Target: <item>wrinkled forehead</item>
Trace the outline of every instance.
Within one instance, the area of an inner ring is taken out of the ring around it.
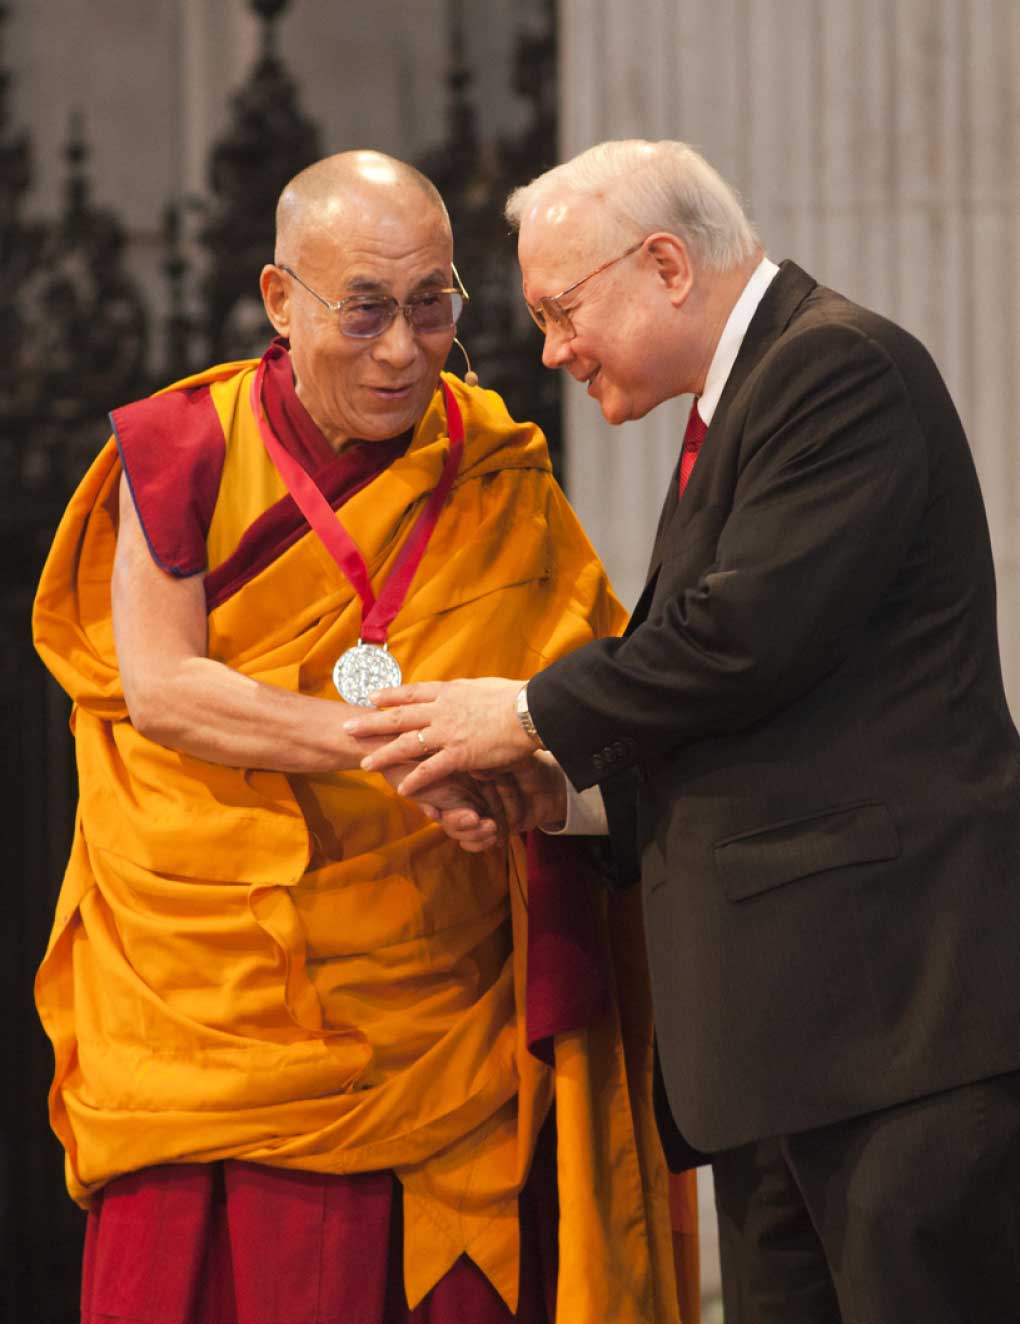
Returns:
[[[445,271],[448,277],[452,253],[452,238],[446,215],[419,196],[411,203],[381,207],[376,201],[363,206],[355,199],[341,209],[329,209],[309,218],[296,237],[296,247],[299,259],[306,270],[334,275],[361,272],[382,284],[401,282],[415,275],[424,278],[435,270]]]

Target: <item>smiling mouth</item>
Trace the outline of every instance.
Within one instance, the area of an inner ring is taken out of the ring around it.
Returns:
[[[385,396],[402,396],[413,390],[414,384],[410,382],[402,385],[394,386],[375,385],[370,388],[376,393]]]

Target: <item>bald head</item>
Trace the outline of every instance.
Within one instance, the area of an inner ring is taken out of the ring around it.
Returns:
[[[337,154],[317,161],[296,175],[282,190],[276,212],[276,241],[278,258],[294,261],[308,238],[324,232],[336,234],[359,218],[405,215],[410,209],[420,214],[424,202],[449,232],[449,218],[441,196],[430,180],[413,166],[382,153],[366,150],[357,150]]]

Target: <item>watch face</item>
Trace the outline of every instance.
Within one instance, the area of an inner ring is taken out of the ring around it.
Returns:
[[[518,693],[515,706],[518,719],[526,734],[538,744],[540,748],[546,748],[538,733],[527,705],[527,689],[526,684]]]

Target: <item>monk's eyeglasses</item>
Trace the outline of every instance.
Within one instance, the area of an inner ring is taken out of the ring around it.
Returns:
[[[315,291],[287,264],[277,263],[278,268],[290,276],[320,303],[336,316],[341,333],[349,338],[370,339],[382,335],[391,325],[398,313],[402,313],[414,332],[425,335],[448,330],[455,326],[469,296],[462,283],[455,266],[451,265],[456,287],[428,288],[413,296],[403,305],[395,297],[372,294],[355,294],[335,301],[327,299]]]
[[[554,296],[550,296],[539,299],[537,305],[527,304],[530,315],[543,334],[548,334],[549,328],[553,327],[570,338],[576,335],[568,310],[562,306],[561,300],[587,282],[632,254],[643,246],[643,239],[630,247],[623,253],[598,267]]]

